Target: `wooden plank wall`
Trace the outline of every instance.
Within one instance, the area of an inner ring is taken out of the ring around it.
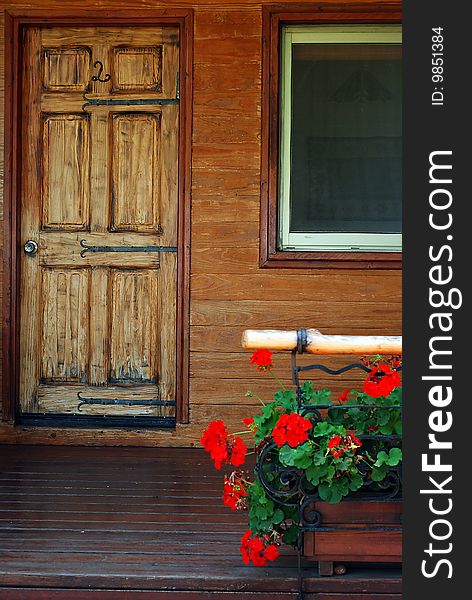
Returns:
[[[191,6],[195,9],[193,134],[191,251],[190,424],[179,426],[175,432],[102,432],[99,437],[103,444],[195,445],[208,419],[223,418],[239,430],[243,418],[258,400],[245,398],[243,393],[250,387],[267,395],[274,386],[267,375],[258,376],[248,362],[249,354],[240,350],[240,335],[244,328],[289,328],[312,325],[325,333],[362,334],[401,334],[401,271],[262,269],[258,268],[261,107],[262,0],[240,0],[233,4],[223,0],[165,1],[135,0],[132,9]],[[1,425],[0,440],[12,442],[21,440],[25,443],[96,443],[98,436],[94,431],[27,431]],[[52,0],[16,0],[12,3],[3,3],[4,8],[42,8],[47,15],[47,5],[58,7]],[[128,8],[127,0],[105,0],[99,3],[101,9]],[[288,356],[277,356],[278,373],[285,378],[289,373]],[[96,1],[84,0],[80,8],[97,8]],[[78,7],[74,0],[64,0],[60,8]],[[303,4],[298,0],[286,4]],[[366,4],[382,4],[368,0]]]

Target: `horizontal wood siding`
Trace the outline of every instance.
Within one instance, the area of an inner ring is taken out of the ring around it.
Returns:
[[[203,427],[210,418],[222,418],[239,431],[242,418],[250,413],[257,402],[243,394],[248,387],[268,396],[275,387],[267,374],[258,375],[249,364],[249,352],[241,351],[240,338],[244,328],[277,328],[316,327],[325,333],[397,335],[401,333],[401,271],[351,270],[259,269],[259,222],[261,131],[262,9],[263,1],[241,0],[234,4],[220,0],[166,1],[140,0],[133,3],[133,10],[184,7],[194,7],[194,85],[192,163],[190,358],[190,425],[178,425],[176,432],[106,431],[99,438],[106,444],[197,445]],[[27,431],[4,424],[0,428],[0,440],[9,441],[95,444],[98,436],[94,431]],[[17,0],[6,9],[39,8],[48,13],[44,0]],[[286,381],[289,375],[288,356],[275,355],[276,372]],[[102,9],[126,9],[130,4],[124,0],[105,0],[99,4]],[[80,8],[96,9],[96,2],[85,0]],[[77,2],[66,0],[60,8],[77,7]],[[336,385],[336,389],[354,383],[351,379]],[[366,1],[365,5],[377,6],[388,3]],[[285,4],[304,4],[299,1]]]

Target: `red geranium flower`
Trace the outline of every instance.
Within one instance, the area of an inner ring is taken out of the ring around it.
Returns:
[[[388,365],[381,364],[371,370],[364,383],[364,392],[374,398],[388,396],[395,388],[399,387],[401,383],[399,375],[397,371],[391,369]]]
[[[244,418],[243,421],[246,426],[250,427],[254,422],[254,418],[250,417],[248,418]]]
[[[267,546],[265,550],[265,558],[270,561],[272,561],[276,559],[279,555],[279,551],[276,545],[272,544],[268,546]]]
[[[228,455],[227,448],[228,431],[225,424],[222,420],[212,421],[204,432],[200,441],[204,449],[210,453],[210,457],[215,461],[215,468],[220,469],[222,465],[222,463],[226,461]]]
[[[263,537],[258,536],[258,534],[253,534],[251,530],[248,530],[243,536],[241,540],[241,546],[240,548],[244,564],[247,564],[251,561],[256,566],[263,566],[267,565],[267,561],[275,560],[280,554],[276,545],[268,543],[267,536]]]
[[[349,396],[350,390],[345,390],[345,391],[341,393],[338,397],[338,401],[342,403],[344,403],[348,400],[347,399],[348,394]]]
[[[263,350],[256,350],[252,355],[250,359],[250,364],[257,364],[257,370],[260,371],[270,370],[272,366],[272,352],[267,350],[261,349]]]
[[[330,448],[338,447],[340,444],[342,439],[341,436],[338,435],[334,435],[328,442],[327,446]]]
[[[362,443],[359,439],[353,432],[348,432],[343,441],[343,445],[346,450],[350,450],[354,453],[356,452],[357,448],[361,447]]]
[[[241,437],[236,438],[232,435],[228,435],[227,428],[223,421],[218,420],[211,423],[205,432],[204,432],[200,441],[204,449],[208,451],[215,464],[215,469],[220,469],[223,463],[230,463],[236,466],[243,465],[247,449]]]
[[[342,437],[338,435],[334,435],[328,442],[327,447],[330,449],[330,453],[336,458],[340,458],[344,453],[345,449],[339,447],[342,441]]]
[[[286,443],[288,443],[291,447],[295,447],[304,442],[308,439],[308,432],[312,427],[312,423],[307,419],[295,413],[285,414],[280,416],[278,421],[274,428],[272,433],[274,441],[279,447]]]
[[[232,465],[237,466],[244,464],[245,456],[248,449],[245,445],[241,437],[234,438],[233,436],[230,436],[230,445],[228,455],[229,453],[229,461]]]
[[[232,475],[229,479],[226,477],[224,478],[223,501],[225,506],[229,506],[233,510],[241,509],[245,507],[246,503],[243,499],[247,497],[247,493],[239,477]]]

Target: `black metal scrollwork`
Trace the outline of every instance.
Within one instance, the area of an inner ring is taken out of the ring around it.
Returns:
[[[102,74],[104,70],[104,68],[103,64],[100,60],[96,60],[93,64],[93,67],[96,68],[98,67],[98,74],[92,76],[92,81],[97,81],[102,83],[106,83],[107,82],[111,79],[111,75],[107,72],[103,78],[102,79]]]
[[[299,600],[303,597],[302,593],[301,557],[303,550],[303,536],[305,532],[327,531],[333,528],[323,526],[321,513],[316,509],[316,503],[321,501],[317,487],[307,480],[304,470],[293,467],[285,467],[279,463],[277,445],[272,442],[264,445],[258,456],[255,468],[259,481],[272,501],[279,505],[297,509],[298,514],[299,534],[297,546],[299,569]],[[298,366],[296,360],[297,353],[303,353],[307,342],[305,330],[298,330],[297,335],[297,348],[292,353],[292,379],[296,390],[297,412],[316,424],[324,420],[323,415],[332,415],[339,411],[346,411],[353,408],[371,410],[390,409],[394,408],[401,412],[401,405],[388,405],[366,404],[352,405],[321,405],[305,404],[298,374],[303,371],[317,370],[332,375],[339,375],[355,369],[369,373],[371,369],[362,363],[353,363],[337,369],[332,369],[320,364]],[[390,467],[385,478],[378,483],[371,479],[372,470],[365,461],[359,461],[358,469],[363,479],[363,485],[358,491],[349,493],[342,501],[362,500],[367,501],[387,501],[401,498],[402,486],[402,466]],[[400,436],[396,435],[367,434],[359,436],[362,442],[362,448],[358,452],[359,457],[368,452],[373,457],[380,449],[388,452],[390,448],[398,445]],[[399,529],[394,527],[373,527],[364,528],[370,530],[394,530]],[[395,369],[400,371],[401,367]]]

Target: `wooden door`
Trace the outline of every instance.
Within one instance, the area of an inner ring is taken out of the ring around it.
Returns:
[[[177,27],[51,27],[26,29],[24,45],[22,120],[20,360],[19,407],[24,418],[41,415],[52,418],[69,415],[73,423],[97,421],[114,424],[133,418],[148,424],[171,424],[175,413],[177,214],[178,182],[178,28]]]

